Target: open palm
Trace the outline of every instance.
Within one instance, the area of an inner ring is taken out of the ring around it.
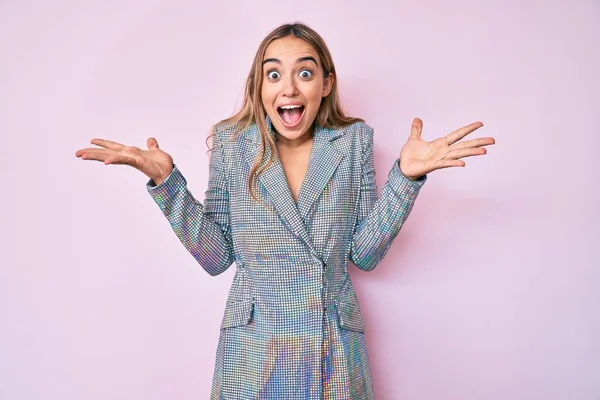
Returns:
[[[92,139],[90,143],[99,147],[81,149],[76,152],[76,156],[84,160],[91,160],[103,162],[106,165],[113,164],[128,165],[139,170],[159,185],[169,174],[173,167],[173,158],[168,154],[160,149],[155,138],[149,138],[147,141],[148,150],[143,150],[139,148],[131,146],[126,146],[122,144],[107,140],[99,139]]]
[[[400,154],[400,169],[406,177],[413,180],[439,169],[451,167],[464,167],[465,163],[462,158],[487,154],[484,146],[495,144],[495,139],[490,137],[474,139],[462,142],[459,141],[477,129],[484,125],[480,122],[475,122],[459,129],[441,138],[428,142],[421,138],[423,123],[419,118],[414,118],[409,138],[403,147]]]

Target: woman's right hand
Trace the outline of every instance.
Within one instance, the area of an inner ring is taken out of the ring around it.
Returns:
[[[151,179],[158,185],[162,183],[171,172],[173,168],[173,158],[168,154],[160,149],[155,138],[149,138],[147,141],[148,150],[142,150],[136,147],[123,145],[119,143],[101,139],[92,139],[90,143],[100,147],[79,149],[76,153],[76,156],[84,160],[89,160],[100,161],[107,165],[111,164],[128,165],[138,169]]]

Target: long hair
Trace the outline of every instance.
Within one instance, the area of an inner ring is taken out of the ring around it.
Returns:
[[[251,169],[248,184],[249,191],[254,199],[258,201],[256,194],[257,179],[259,174],[263,171],[272,163],[277,152],[276,145],[268,131],[266,119],[266,112],[263,105],[261,91],[264,77],[263,70],[263,60],[267,47],[275,40],[291,36],[302,39],[314,48],[320,58],[324,76],[328,77],[330,73],[334,76],[332,88],[329,94],[322,99],[316,119],[317,124],[326,128],[340,128],[362,120],[346,116],[341,106],[338,92],[336,71],[331,54],[323,38],[315,31],[303,23],[294,23],[281,25],[269,33],[262,41],[259,46],[246,81],[244,98],[241,108],[231,117],[221,121],[215,125],[224,126],[234,126],[237,134],[255,123],[260,133],[260,150]],[[267,145],[270,150],[270,157],[265,164],[264,160],[267,152]]]

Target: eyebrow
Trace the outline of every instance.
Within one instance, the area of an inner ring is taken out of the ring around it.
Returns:
[[[311,56],[304,56],[306,57],[301,57],[296,60],[296,63],[299,63],[307,61],[311,61],[314,62],[318,67],[318,64],[315,58]],[[283,63],[278,59],[274,58],[268,58],[263,61],[263,65],[270,62],[281,64]]]

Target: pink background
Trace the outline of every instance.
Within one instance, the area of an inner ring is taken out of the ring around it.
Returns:
[[[407,137],[413,116],[424,119],[424,136],[430,140],[477,119],[486,123],[480,133],[498,139],[487,157],[467,160],[467,168],[439,171],[431,175],[408,222],[381,266],[370,274],[351,269],[365,315],[377,398],[415,400],[600,399],[600,260],[598,246],[598,158],[600,118],[600,4],[596,1],[300,1],[208,2],[175,0],[45,1],[0,1],[0,164],[3,182],[0,199],[0,400],[208,399],[221,315],[234,268],[214,279],[206,275],[185,250],[145,190],[146,178],[136,170],[77,160],[73,154],[95,135],[142,147],[151,134],[175,159],[199,200],[206,189],[208,160],[204,139],[211,124],[233,112],[256,48],[264,35],[278,24],[299,19],[316,28],[328,42],[338,68],[342,96],[348,112],[366,119],[375,128],[377,180],[380,186]]]

